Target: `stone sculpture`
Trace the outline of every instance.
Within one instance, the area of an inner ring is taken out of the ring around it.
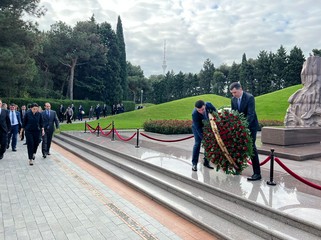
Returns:
[[[311,56],[304,62],[301,74],[301,79],[303,87],[294,93],[288,100],[290,106],[288,107],[284,122],[286,127],[321,127],[321,57],[317,56]]]

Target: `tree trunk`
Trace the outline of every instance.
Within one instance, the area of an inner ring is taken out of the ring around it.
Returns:
[[[73,100],[73,91],[74,79],[74,75],[75,69],[77,62],[77,58],[71,60],[70,73],[69,86],[70,100]]]

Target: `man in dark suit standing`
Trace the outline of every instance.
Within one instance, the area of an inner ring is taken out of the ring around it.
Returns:
[[[12,151],[16,151],[17,141],[19,130],[21,128],[22,124],[21,120],[20,113],[19,111],[16,111],[16,105],[13,103],[11,103],[10,106],[9,116],[11,124],[11,128],[8,135],[7,149],[9,148],[10,142],[11,140]]]
[[[59,123],[56,111],[52,110],[51,109],[51,104],[47,102],[46,104],[45,102],[45,110],[41,112],[43,119],[43,123],[45,131],[45,133],[42,138],[42,150],[43,158],[46,158],[47,155],[50,155],[50,148],[53,135],[55,128],[59,129]]]
[[[8,132],[10,131],[11,125],[9,116],[9,112],[5,109],[2,109],[2,101],[0,98],[0,146],[0,159],[2,159],[6,150],[8,138]]]
[[[249,124],[249,128],[251,136],[253,142],[253,146],[254,156],[251,158],[253,170],[253,175],[247,179],[251,181],[261,180],[261,173],[259,159],[257,150],[255,142],[256,142],[256,136],[259,126],[257,115],[255,109],[255,100],[253,96],[249,93],[243,91],[241,84],[237,82],[233,82],[229,88],[230,91],[233,96],[231,100],[231,106],[232,110],[236,110],[244,114]]]
[[[22,105],[20,111],[19,110],[20,114],[22,123],[24,118],[24,117],[27,111],[26,106],[27,105]],[[22,132],[21,137],[21,141],[25,140],[24,139],[24,132]],[[20,133],[20,128],[19,131]],[[21,125],[20,127],[22,127]]]
[[[208,115],[209,111],[216,111],[216,109],[210,102],[206,102],[206,104],[203,100],[199,100],[195,103],[195,107],[192,113],[192,129],[194,136],[194,142],[192,160],[192,169],[193,171],[197,171],[197,166],[199,158],[199,154],[203,137],[203,120],[209,120]],[[210,165],[208,160],[205,157],[204,160],[203,165],[210,169],[214,169]]]

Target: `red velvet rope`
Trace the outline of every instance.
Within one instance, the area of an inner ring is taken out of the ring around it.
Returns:
[[[111,132],[112,134],[113,129],[111,129],[108,133],[104,133],[102,128],[100,128],[100,131],[102,135],[107,137]]]
[[[121,136],[115,128],[114,130],[119,139],[123,140],[124,141],[129,141],[134,138],[134,135],[135,137],[137,133],[136,132],[130,137],[126,139]]]
[[[88,124],[86,124],[86,125],[88,129],[91,133],[95,133],[97,130],[98,126],[95,128],[94,128]],[[94,131],[91,130],[94,129]]]
[[[105,130],[109,128],[112,124],[111,122],[109,125],[104,128],[101,128],[101,130]]]
[[[321,190],[321,186],[311,182],[299,176],[287,167],[277,158],[275,158],[275,161],[287,172],[295,178],[300,181],[310,186],[319,190]]]
[[[143,133],[140,133],[141,135],[152,140],[163,142],[177,142],[186,140],[194,137],[193,135],[191,136],[186,137],[181,139],[173,140],[163,140],[151,137]]]
[[[267,163],[271,158],[269,155],[264,161],[260,163],[260,167],[261,166]],[[247,161],[249,165],[252,165],[252,162],[248,160],[249,161]]]

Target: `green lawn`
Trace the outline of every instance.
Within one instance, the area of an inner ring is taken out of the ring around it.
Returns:
[[[90,126],[96,127],[98,122],[99,122],[102,127],[105,127],[113,121],[114,121],[116,129],[131,129],[142,128],[144,122],[151,119],[153,120],[164,119],[183,119],[181,120],[191,119],[191,115],[195,102],[200,99],[207,101],[212,102],[214,106],[218,108],[226,105],[230,105],[230,98],[227,98],[211,94],[210,94],[186,98],[165,103],[156,105],[151,105],[145,108],[112,116],[96,121],[90,122]],[[276,120],[283,121],[288,105],[287,99],[298,89],[302,88],[302,85],[295,86],[260,96],[256,98],[256,109],[259,120]],[[82,123],[75,122],[71,124],[63,124],[60,129],[64,131],[73,130],[84,130],[84,122]]]

